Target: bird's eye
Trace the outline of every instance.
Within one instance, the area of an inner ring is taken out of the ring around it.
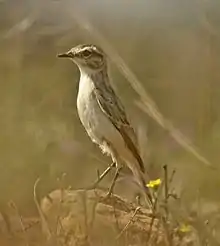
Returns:
[[[91,56],[92,53],[90,52],[92,51],[86,50],[84,51],[83,52],[83,56],[87,58],[90,56]]]

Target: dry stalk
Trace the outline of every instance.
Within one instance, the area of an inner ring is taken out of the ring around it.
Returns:
[[[22,232],[24,236],[25,244],[27,246],[29,246],[29,242],[28,237],[25,226],[24,225],[22,216],[19,211],[18,207],[16,205],[12,200],[10,203],[10,204],[12,208],[13,208],[16,213],[17,217],[18,215],[20,225],[21,227]]]
[[[89,236],[89,231],[88,222],[88,218],[87,203],[87,196],[86,191],[83,191],[81,197],[82,197],[82,201],[84,214],[84,223],[85,231],[84,229],[85,233],[85,239],[88,240]]]
[[[60,215],[62,211],[62,205],[64,201],[64,180],[66,176],[66,173],[62,173],[61,178],[57,178],[58,186],[59,190],[60,188],[61,194],[61,199],[60,199],[58,211],[56,225],[56,234],[58,234],[58,229],[59,227],[64,234],[64,231],[61,220],[60,219]]]
[[[120,238],[130,225],[132,223],[133,223],[134,218],[139,210],[140,210],[140,207],[137,207],[134,212],[132,216],[131,217],[131,218],[125,226],[121,231],[116,238],[118,240]]]
[[[40,218],[43,230],[43,232],[44,230],[47,236],[47,240],[51,240],[53,237],[52,233],[51,232],[50,228],[46,219],[38,201],[37,194],[36,189],[37,191],[37,187],[40,181],[40,178],[39,178],[35,181],[34,186],[34,192],[33,190],[34,201],[38,211]]]
[[[154,203],[152,209],[152,215],[150,223],[149,231],[148,232],[147,242],[148,244],[151,238],[152,231],[155,219],[156,219],[156,210],[158,201],[158,197],[157,195],[154,201]]]

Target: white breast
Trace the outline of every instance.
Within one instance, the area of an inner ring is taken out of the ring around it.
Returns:
[[[110,125],[110,123],[107,118],[101,110],[97,101],[94,94],[94,85],[90,77],[82,73],[80,78],[78,95],[77,100],[77,106],[79,117],[88,134],[92,140],[100,145],[101,144],[102,144],[103,135],[105,134],[104,126],[109,125]]]
[[[77,108],[80,120],[86,129],[88,131],[90,127],[91,121],[90,123],[92,116],[93,118],[93,114],[94,108],[93,110],[94,105],[93,98],[94,85],[91,80],[86,74],[82,73],[80,78],[78,94],[77,99]]]

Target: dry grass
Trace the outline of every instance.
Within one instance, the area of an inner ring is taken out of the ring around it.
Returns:
[[[2,220],[0,238],[2,245],[23,245],[27,246],[36,245],[78,246],[109,245],[131,245],[174,246],[198,246],[208,245],[212,246],[219,245],[217,228],[218,222],[215,217],[218,214],[213,214],[205,219],[198,214],[190,215],[182,214],[180,208],[181,204],[181,200],[170,188],[175,172],[168,174],[167,166],[164,166],[164,176],[161,184],[151,188],[155,199],[153,209],[146,209],[140,200],[138,203],[133,203],[114,194],[110,196],[106,197],[107,192],[99,189],[86,190],[84,189],[79,190],[65,189],[63,186],[63,180],[59,184],[59,188],[53,191],[43,198],[39,204],[37,190],[40,179],[37,180],[34,187],[34,199],[38,212],[39,216],[35,218],[26,218],[21,215],[16,205],[11,202],[10,206],[14,211],[14,215],[8,214],[10,222],[10,226],[8,229]],[[179,210],[177,215],[174,211],[175,207]],[[176,204],[171,201],[173,198],[176,202]]]

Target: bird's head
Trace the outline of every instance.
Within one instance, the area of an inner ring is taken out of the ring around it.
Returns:
[[[58,53],[58,57],[63,58],[68,58],[72,60],[75,64],[77,64],[80,69],[81,70],[89,72],[98,71],[102,69],[105,66],[106,62],[105,55],[101,48],[98,47],[94,45],[82,44],[84,45],[79,45],[71,49],[65,53],[59,54]]]

